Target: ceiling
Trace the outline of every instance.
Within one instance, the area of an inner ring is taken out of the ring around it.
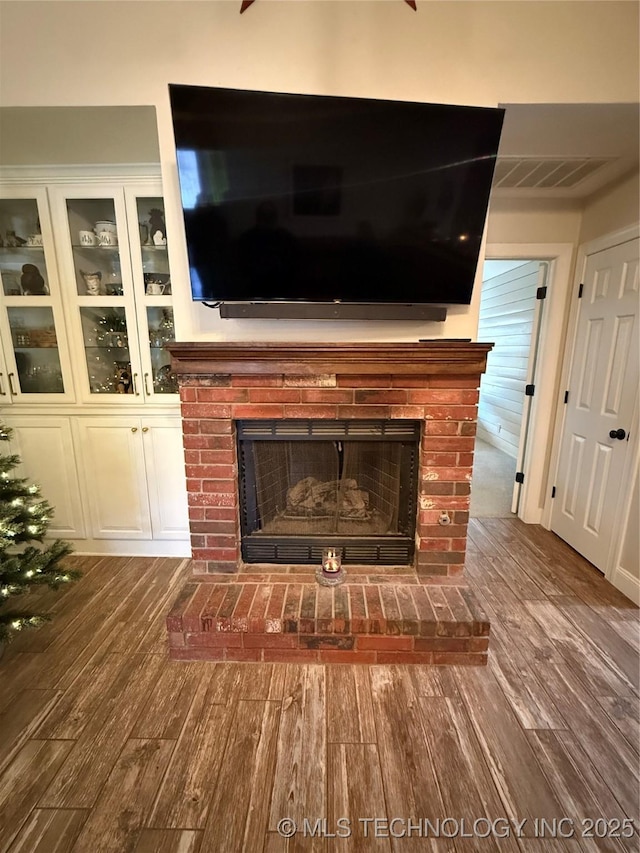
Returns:
[[[505,109],[505,119],[494,180],[493,194],[499,197],[584,199],[614,183],[621,177],[638,169],[640,145],[640,104],[501,104]]]

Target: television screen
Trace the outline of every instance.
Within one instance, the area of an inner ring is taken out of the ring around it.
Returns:
[[[288,94],[176,85],[169,85],[193,299],[220,302],[306,301],[310,302],[463,304],[470,303],[503,119],[502,109],[443,105],[343,97]]]

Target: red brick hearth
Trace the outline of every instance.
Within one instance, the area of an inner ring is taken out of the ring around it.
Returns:
[[[374,576],[350,568],[344,585],[332,588],[318,586],[312,569],[267,574],[268,568],[262,573],[242,572],[238,575],[212,576],[184,587],[167,620],[171,658],[186,660],[304,661],[366,663],[485,664],[489,638],[489,622],[462,580],[454,583],[442,578],[419,580],[415,574]]]
[[[490,344],[438,341],[426,343],[243,344],[237,343],[174,343],[170,347],[181,395],[194,577],[179,599],[169,619],[171,653],[175,658],[325,660],[377,661],[391,659],[421,662],[486,662],[488,623],[465,587],[463,578],[478,391]],[[240,550],[239,493],[235,421],[248,419],[417,420],[423,424],[420,446],[414,566],[396,567],[347,567],[349,583],[332,590],[316,587],[312,567],[244,566]],[[288,570],[297,574],[286,583],[279,581]],[[441,513],[447,512],[451,523],[441,525]]]

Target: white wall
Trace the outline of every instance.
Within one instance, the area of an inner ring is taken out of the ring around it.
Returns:
[[[617,231],[635,223],[640,220],[640,176],[637,172],[622,180],[614,186],[601,193],[594,195],[588,202],[583,212],[579,237],[579,243],[583,244],[603,235]]]
[[[395,323],[381,324],[221,321],[216,312],[191,303],[167,91],[168,82],[488,105],[511,103],[629,102],[637,99],[637,5],[629,2],[523,2],[511,0],[504,2],[419,0],[417,13],[400,0],[307,0],[259,0],[241,17],[239,0],[191,2],[28,2],[0,2],[0,103],[5,106],[151,105],[156,106],[174,289],[177,332],[181,338],[290,339],[322,339],[328,335],[352,339],[414,339],[428,336],[476,337],[479,287],[472,306],[452,309],[446,324]],[[548,226],[539,212],[490,226],[503,232],[490,240],[536,241]],[[561,212],[562,232],[573,229],[572,213]],[[566,239],[554,230],[553,242]],[[536,228],[520,230],[527,221]]]
[[[485,264],[485,278],[482,286],[478,338],[495,344],[488,356],[486,373],[482,376],[478,415],[478,436],[517,459],[525,397],[524,393],[527,375],[532,332],[534,324],[540,263],[535,261],[504,271],[494,266],[506,263],[502,261],[490,261]]]

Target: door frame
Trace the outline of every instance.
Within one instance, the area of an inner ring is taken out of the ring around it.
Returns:
[[[555,446],[558,416],[558,395],[561,382],[561,366],[565,340],[575,247],[572,243],[535,244],[531,243],[488,243],[484,253],[485,260],[498,260],[507,259],[548,261],[549,265],[547,284],[547,303],[541,317],[536,368],[537,377],[549,377],[537,383],[534,396],[531,400],[531,408],[524,463],[524,475],[517,517],[526,523],[538,523],[548,528],[551,510],[551,488],[549,484],[550,471],[555,473],[552,454]]]
[[[566,335],[557,401],[557,415],[553,438],[550,469],[553,475],[549,483],[549,495],[558,472],[561,441],[565,422],[564,397],[570,378],[576,344],[580,303],[578,297],[579,288],[583,278],[589,256],[640,237],[640,222],[609,233],[582,244],[578,247]],[[619,513],[612,535],[612,542],[604,574],[606,579],[638,603],[640,596],[640,584],[619,566],[624,542],[624,537],[629,521],[629,515]],[[620,495],[630,497],[640,460],[639,414],[640,402],[637,395],[634,408],[629,452],[631,463],[626,469],[621,486]],[[541,523],[546,529],[551,529],[552,500],[547,500]]]

